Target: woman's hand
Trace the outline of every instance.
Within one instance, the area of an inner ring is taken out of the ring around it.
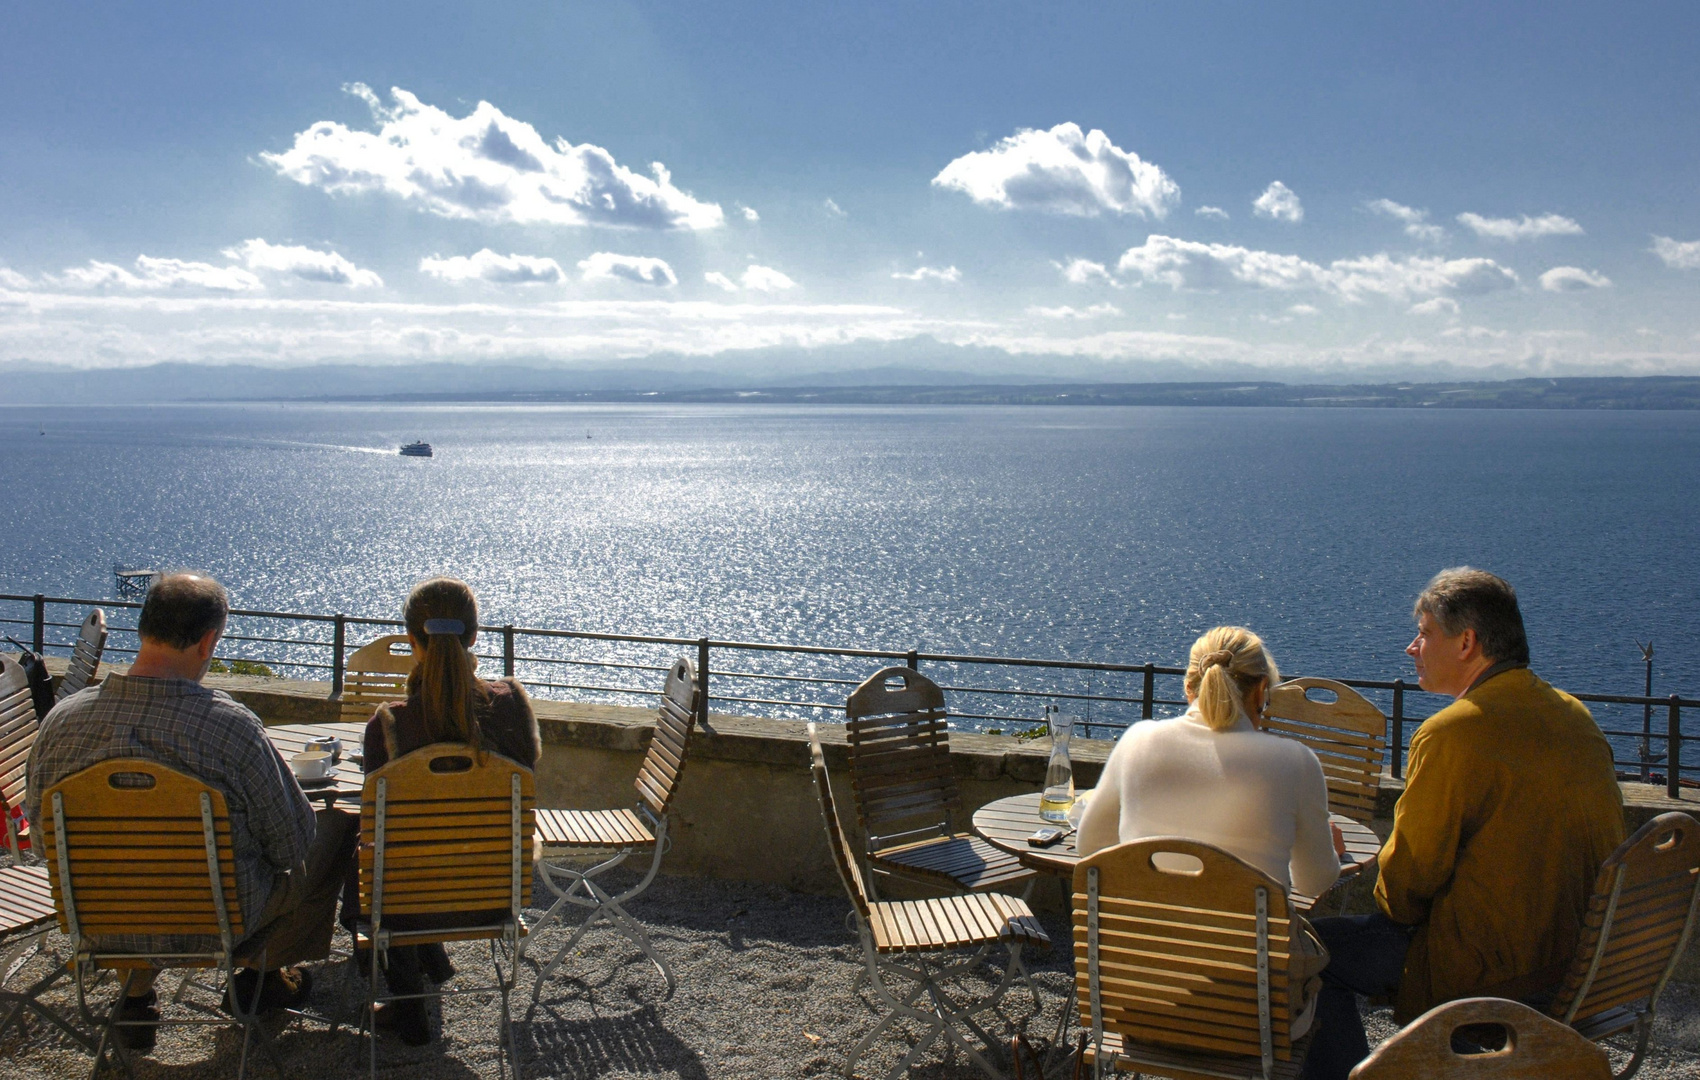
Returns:
[[[1340,827],[1331,821],[1329,826],[1331,831],[1334,846],[1337,856],[1343,860],[1346,855],[1346,848],[1343,834]]]

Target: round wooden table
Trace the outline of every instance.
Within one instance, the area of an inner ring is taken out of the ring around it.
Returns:
[[[1030,793],[997,800],[980,808],[972,817],[972,829],[996,848],[1016,855],[1025,866],[1043,872],[1071,879],[1080,857],[1076,845],[1077,834],[1072,829],[1062,841],[1043,849],[1026,844],[1026,838],[1042,827],[1068,827],[1066,823],[1054,823],[1043,820],[1038,813],[1040,793]],[[1381,843],[1375,833],[1366,826],[1348,817],[1330,813],[1330,821],[1341,829],[1347,853],[1342,862],[1342,878],[1356,874],[1376,859]],[[1317,898],[1296,893],[1290,897],[1296,907],[1307,912]]]
[[[358,803],[363,789],[364,775],[359,759],[365,726],[357,723],[325,723],[321,724],[282,725],[266,727],[266,736],[283,756],[286,764],[292,756],[305,750],[312,738],[333,735],[342,740],[342,757],[333,768],[332,776],[323,781],[298,782],[308,799],[321,802],[327,809],[343,798]]]

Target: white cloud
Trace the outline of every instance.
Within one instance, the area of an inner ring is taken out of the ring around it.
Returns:
[[[1470,212],[1458,214],[1456,220],[1476,233],[1479,237],[1511,241],[1515,241],[1560,235],[1580,235],[1584,230],[1576,221],[1551,212],[1535,218],[1525,214],[1520,219],[1502,218],[1489,218]]]
[[[1122,310],[1112,304],[1105,303],[1091,306],[1081,310],[1070,306],[1049,307],[1035,306],[1027,309],[1029,314],[1052,319],[1087,320],[1122,315]]]
[[[1085,133],[1074,123],[1063,123],[1049,130],[1022,129],[985,151],[972,152],[952,161],[931,182],[937,187],[964,192],[977,203],[1008,209],[1034,210],[1091,218],[1106,212],[1163,218],[1180,197],[1180,187],[1156,165],[1142,160],[1136,153],[1116,147],[1101,129]]]
[[[273,245],[262,239],[254,238],[222,251],[225,257],[245,264],[248,269],[272,272],[313,282],[340,285],[353,288],[382,286],[382,279],[377,273],[359,267],[338,253],[321,251],[303,246]]]
[[[1667,237],[1654,235],[1652,246],[1649,250],[1661,259],[1667,267],[1674,269],[1700,269],[1700,240],[1683,242]]]
[[[1196,216],[1220,220],[1229,220],[1231,215],[1226,210],[1213,206],[1206,205],[1196,208],[1194,212]]]
[[[1066,264],[1056,264],[1067,281],[1073,284],[1089,284],[1095,282],[1115,284],[1113,277],[1104,264],[1080,258],[1073,258]]]
[[[1539,281],[1542,288],[1552,292],[1572,292],[1611,287],[1612,283],[1610,279],[1601,274],[1572,266],[1553,267],[1539,276]]]
[[[1460,306],[1457,301],[1449,297],[1435,297],[1413,305],[1409,309],[1409,314],[1426,315],[1449,315],[1456,316],[1460,311]]]
[[[1292,223],[1301,223],[1305,214],[1299,197],[1280,180],[1271,183],[1267,189],[1252,203],[1256,216]]]
[[[753,223],[760,221],[760,215],[754,208],[740,205],[738,208],[741,215],[745,221]]]
[[[0,286],[12,289],[25,289],[31,287],[31,282],[28,277],[8,267],[0,266]]]
[[[672,286],[677,284],[677,277],[669,264],[661,258],[622,255],[608,252],[598,252],[577,263],[584,280],[619,280],[653,286]]]
[[[549,144],[532,125],[509,117],[485,101],[459,119],[397,87],[390,90],[394,105],[386,107],[371,89],[357,82],[345,88],[369,104],[380,131],[357,131],[332,121],[320,121],[297,135],[292,148],[280,154],[262,153],[260,158],[290,180],[334,194],[385,193],[440,216],[490,223],[589,225],[666,229],[706,229],[722,225],[724,215],[719,205],[700,201],[674,185],[664,165],[652,163],[653,179],[618,164],[607,150],[587,143],[576,146],[561,138]]]
[[[1319,314],[1319,309],[1310,304],[1300,304],[1291,305],[1287,310],[1290,314],[1301,316],[1313,316]]]
[[[824,208],[831,216],[841,218],[848,217],[847,212],[842,209],[833,199],[829,197],[824,200],[823,204]]]
[[[475,280],[498,284],[557,284],[567,279],[565,272],[556,259],[515,254],[502,256],[487,248],[471,256],[456,256],[445,258],[433,255],[422,259],[419,266],[421,272],[443,281],[457,284]]]
[[[93,260],[85,267],[68,268],[56,278],[58,283],[76,288],[116,287],[128,290],[147,291],[164,289],[197,288],[221,292],[250,292],[264,289],[260,279],[247,270],[237,267],[222,267],[207,263],[141,255],[137,257],[135,273],[111,263]]]
[[[705,282],[729,292],[741,291],[772,292],[789,290],[796,287],[796,282],[778,270],[757,264],[750,264],[736,282],[721,272],[709,272],[704,275]]]
[[[1427,223],[1429,211],[1403,205],[1385,197],[1364,203],[1370,212],[1402,222],[1406,235],[1424,242],[1440,242],[1446,238],[1446,232],[1441,226]]]
[[[1473,340],[1501,340],[1508,336],[1507,331],[1480,326],[1470,326],[1468,327],[1453,327],[1441,332],[1441,336],[1448,338],[1461,338]]]
[[[1478,294],[1512,287],[1518,282],[1514,272],[1489,259],[1394,258],[1385,254],[1334,261],[1325,267],[1296,256],[1249,249],[1233,245],[1211,244],[1153,235],[1142,245],[1124,252],[1117,269],[1148,283],[1168,285],[1176,289],[1209,290],[1240,288],[1325,291],[1355,301],[1375,294],[1398,300],[1446,294]]]
[[[906,273],[895,272],[891,275],[895,279],[912,281],[935,280],[946,283],[958,283],[961,279],[961,272],[954,264],[944,269],[922,266],[911,272]]]

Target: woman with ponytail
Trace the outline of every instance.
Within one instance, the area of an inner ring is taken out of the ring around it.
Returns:
[[[1258,730],[1269,690],[1280,678],[1276,665],[1259,636],[1242,627],[1216,627],[1193,644],[1183,686],[1190,707],[1180,718],[1132,724],[1114,747],[1079,824],[1078,849],[1082,855],[1123,842],[1154,836],[1177,836],[1212,844],[1250,863],[1290,889],[1319,896],[1339,877],[1338,845],[1328,821],[1327,788],[1319,762],[1307,746]]]
[[[405,629],[417,662],[407,681],[407,700],[379,706],[364,732],[364,770],[369,773],[410,752],[435,743],[469,743],[479,760],[489,751],[534,769],[540,754],[539,730],[527,693],[516,678],[485,681],[476,676],[477,658],[469,651],[478,636],[477,600],[469,586],[457,579],[442,577],[426,581],[413,588],[404,607]],[[425,974],[440,984],[455,973],[441,944],[387,949],[386,981],[393,995],[422,993]],[[424,1045],[431,1040],[424,1001],[412,998],[379,1006],[379,1027],[395,1031],[407,1045]],[[386,919],[386,925],[416,929],[405,915]],[[447,917],[451,925],[477,919],[483,912]]]

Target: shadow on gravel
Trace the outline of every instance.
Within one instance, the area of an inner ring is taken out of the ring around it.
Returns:
[[[520,1052],[525,1061],[523,1070],[528,1079],[548,1076],[591,1078],[613,1073],[662,1074],[686,1080],[707,1080],[709,1075],[697,1053],[664,1026],[655,1005],[646,1005],[628,1014],[580,1019],[560,1018],[546,1004],[534,1011],[530,1023],[519,1027]]]

